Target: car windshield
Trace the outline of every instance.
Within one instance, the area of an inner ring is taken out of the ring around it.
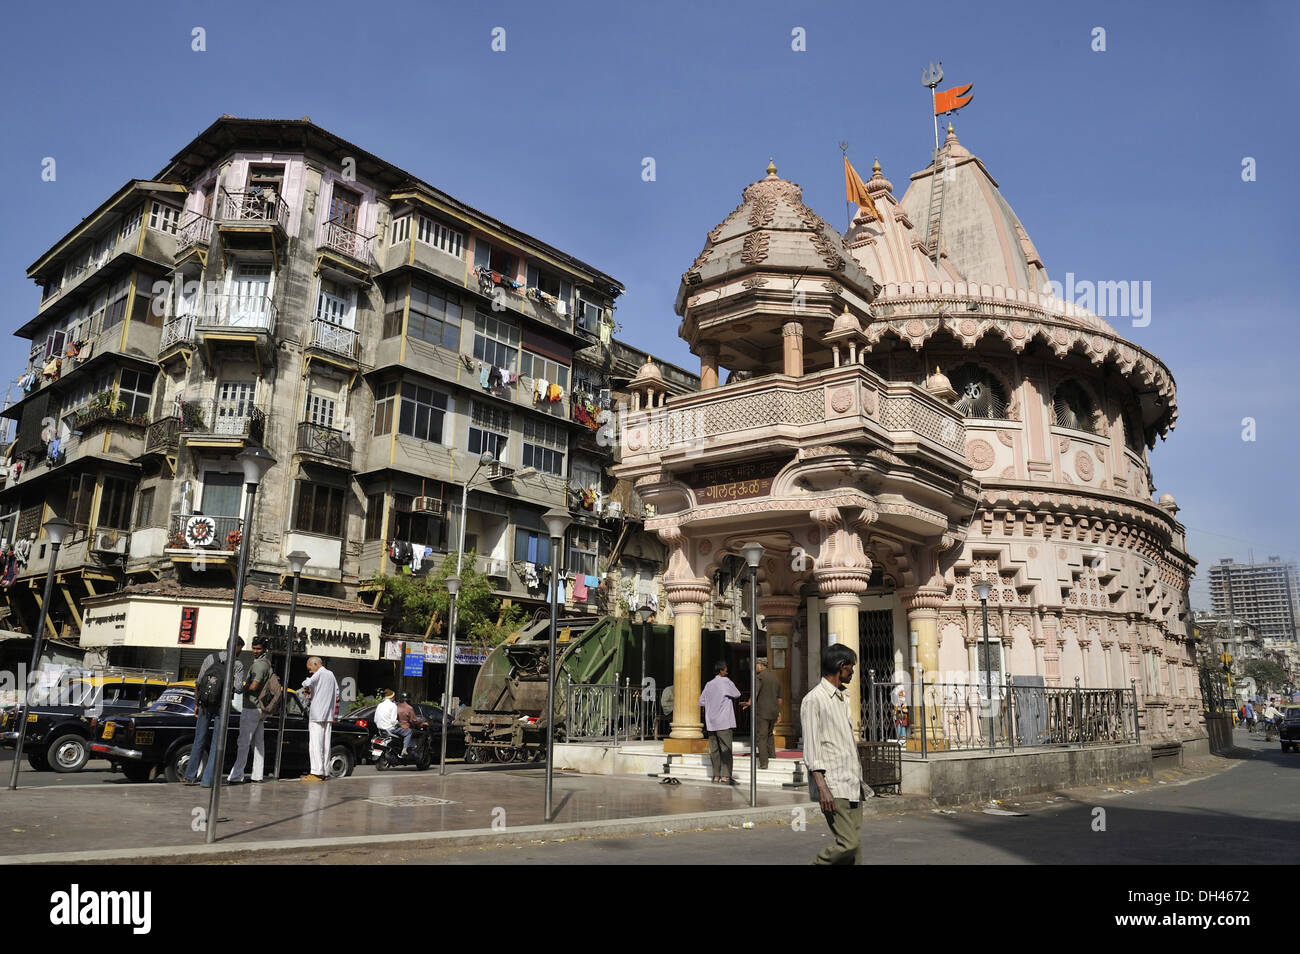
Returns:
[[[1300,722],[1300,707],[1292,707],[1285,710],[1285,722]]]
[[[155,703],[145,711],[170,713],[195,714],[195,697],[191,692],[175,689],[169,689],[164,691]]]

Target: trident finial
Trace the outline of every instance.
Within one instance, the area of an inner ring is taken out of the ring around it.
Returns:
[[[838,146],[846,157],[848,145],[847,141],[839,141]]]
[[[928,69],[923,69],[922,81],[923,85],[933,89],[937,87],[941,82],[943,78],[942,64],[939,60],[937,67],[933,62],[929,64]]]

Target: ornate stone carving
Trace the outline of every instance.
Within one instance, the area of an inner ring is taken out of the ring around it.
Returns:
[[[979,329],[978,323],[974,319],[966,318],[959,321],[959,330],[962,337],[971,338],[975,337]]]
[[[865,414],[872,417],[876,414],[877,406],[875,390],[864,385],[862,388],[862,409]]]
[[[833,410],[837,413],[845,413],[851,409],[853,405],[853,395],[851,390],[845,386],[837,389],[832,393],[830,402]]]
[[[750,290],[768,284],[768,279],[760,276],[761,277],[752,277],[745,279],[742,283],[743,287]]]
[[[911,319],[905,324],[904,329],[907,336],[911,338],[919,338],[925,334],[926,328],[925,323],[918,319]]]
[[[749,225],[756,228],[765,227],[771,223],[776,207],[776,196],[770,193],[756,196],[748,220]]]
[[[835,282],[831,281],[823,281],[821,284],[826,291],[833,295],[840,295],[843,291],[842,286]]]
[[[702,538],[697,545],[697,552],[702,557],[710,557],[713,551],[713,544],[710,538]]]
[[[1006,478],[1014,478],[1016,475],[1016,469],[1014,464],[1003,469],[1001,473],[1001,477]]]
[[[768,233],[760,231],[749,234],[744,238],[741,259],[745,264],[754,265],[762,262],[767,258],[769,238]]]
[[[982,439],[977,438],[969,441],[966,446],[966,457],[968,465],[975,471],[983,471],[989,469],[995,461],[995,452],[993,446],[988,442]]]
[[[674,614],[687,615],[702,615],[704,603],[709,600],[712,592],[712,583],[707,579],[688,578],[684,579],[665,580],[664,586],[668,600],[672,605]]]
[[[1006,429],[998,429],[996,433],[999,442],[1008,448],[1012,448],[1014,444],[1014,436],[1012,432]]]
[[[1074,460],[1076,473],[1082,480],[1089,481],[1094,477],[1094,466],[1092,458],[1084,451],[1079,451],[1076,455]]]
[[[1071,443],[1069,438],[1062,437],[1058,439],[1058,449],[1060,454],[1063,455],[1067,453]]]
[[[845,259],[841,256],[832,242],[819,232],[815,231],[808,233],[809,238],[824,263],[830,268],[837,271],[842,271],[845,266]]]

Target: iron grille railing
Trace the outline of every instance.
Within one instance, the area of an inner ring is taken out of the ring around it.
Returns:
[[[290,209],[272,189],[261,189],[256,191],[230,192],[223,190],[223,218],[228,221],[246,221],[274,223],[286,228]]]
[[[303,422],[298,424],[297,435],[297,451],[344,462],[351,462],[353,447],[343,431],[337,429],[308,422]]]
[[[266,415],[262,409],[255,407],[249,399],[217,399],[185,403],[182,409],[182,429],[188,432],[225,436],[245,437],[261,444],[265,435]]]
[[[206,246],[210,243],[213,221],[209,216],[193,213],[177,231],[176,255],[179,256],[194,246]]]
[[[179,344],[188,343],[193,340],[195,328],[195,315],[185,315],[168,320],[163,327],[160,342],[160,351],[164,351],[169,348]]]
[[[146,453],[176,450],[179,445],[179,437],[181,429],[181,420],[179,416],[174,415],[152,422],[149,426],[146,433],[145,448]]]
[[[372,241],[375,236],[367,236],[353,229],[336,222],[326,222],[321,246],[347,256],[368,266],[372,260]]]
[[[584,684],[568,683],[566,695],[565,741],[616,744],[622,741],[657,739],[657,705],[651,692],[649,700],[639,686],[611,684]]]
[[[355,360],[358,354],[359,334],[355,329],[348,328],[322,319],[313,319],[311,325],[310,346]]]
[[[242,533],[242,521],[238,517],[197,514],[172,514],[169,521],[168,549],[179,549],[233,552],[238,548]]]
[[[249,328],[258,330],[273,331],[276,325],[277,309],[270,296],[232,294],[223,296],[212,296],[201,299],[197,307],[197,322],[200,327]]]
[[[1018,747],[1066,747],[1140,742],[1135,689],[1017,685],[1013,676],[1004,683],[983,684],[916,681],[878,684],[869,671],[862,687],[862,736],[864,742],[895,742],[906,747],[909,755],[925,758],[931,752],[990,750],[1013,750]]]

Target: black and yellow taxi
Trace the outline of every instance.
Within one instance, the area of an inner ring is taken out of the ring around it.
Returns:
[[[149,708],[136,714],[103,719],[92,747],[96,756],[108,759],[132,781],[148,781],[160,776],[173,783],[185,777],[196,730],[194,682],[171,683]],[[269,716],[265,724],[265,777],[271,777],[275,767],[275,751],[283,748],[283,777],[296,777],[309,771],[308,724],[303,707],[292,689],[285,694],[286,705],[284,736],[281,741],[279,714]],[[331,747],[326,768],[330,778],[349,776],[368,747],[369,736],[366,729],[338,721],[331,729]],[[237,693],[230,714],[223,771],[228,773],[236,757],[242,695]],[[250,753],[247,771],[251,770],[253,757]]]
[[[23,749],[29,763],[35,770],[68,773],[80,771],[95,754],[91,749],[92,740],[105,718],[142,710],[156,701],[168,685],[167,675],[131,673],[111,669],[95,671],[76,670],[64,673],[53,685],[33,690],[31,703],[26,714],[27,726]],[[13,707],[0,716],[0,746],[12,749],[17,744],[19,709]]]

